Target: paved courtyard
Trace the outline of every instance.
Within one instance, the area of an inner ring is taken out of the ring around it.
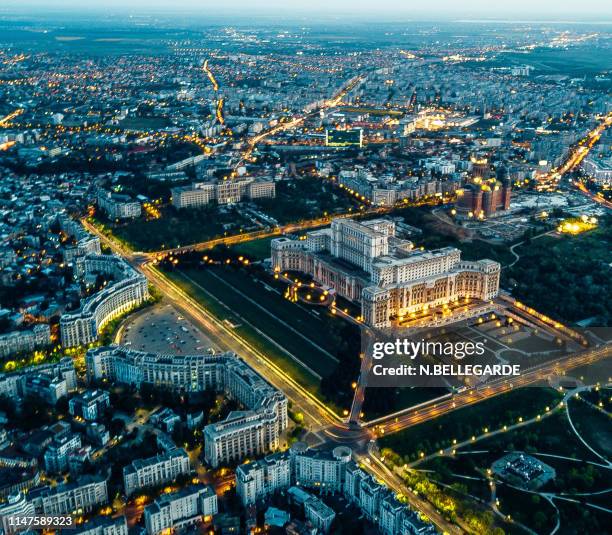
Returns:
[[[143,313],[137,315],[126,323],[122,332],[121,343],[136,350],[168,354],[201,354],[216,348],[206,335],[170,305],[162,302]]]

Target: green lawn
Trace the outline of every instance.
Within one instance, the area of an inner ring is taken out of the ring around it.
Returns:
[[[189,268],[179,271],[170,271],[166,274],[189,294],[194,297],[219,319],[231,322],[239,335],[292,375],[297,381],[310,391],[322,398],[319,376],[324,379],[338,368],[336,352],[343,342],[338,339],[339,328],[346,328],[345,322],[320,309],[320,315],[314,315],[301,306],[288,301],[271,286],[267,287],[257,280],[254,273],[229,267],[213,266],[205,269]],[[259,307],[259,303],[265,303],[265,307]],[[246,299],[241,292],[252,300]]]
[[[500,483],[497,487],[497,497],[500,501],[499,510],[507,515],[510,515],[512,519],[525,525],[532,529],[537,533],[550,533],[556,523],[556,513],[554,508],[549,502],[539,496],[530,494],[507,486]]]
[[[231,247],[237,254],[245,255],[255,261],[270,258],[271,254],[270,243],[275,238],[270,237],[268,238],[257,239],[235,245]]]
[[[276,199],[258,199],[254,201],[264,213],[272,217],[282,224],[317,218],[339,212],[348,211],[349,208],[357,212],[360,204],[354,199],[337,190],[331,182],[318,178],[306,176],[295,180],[278,182],[276,186]]]
[[[552,407],[562,398],[561,394],[550,388],[533,388],[520,389],[443,415],[437,418],[394,434],[382,437],[379,441],[380,448],[388,448],[404,458],[406,462],[416,459],[420,452],[431,453],[451,446],[454,438],[459,442],[467,440],[473,435],[481,435],[485,427],[491,430],[516,423],[521,415],[526,420],[544,412],[546,406]]]
[[[565,412],[558,412],[544,419],[541,422],[482,440],[474,445],[474,450],[487,450],[500,453],[507,450],[512,451],[525,451],[529,453],[541,453],[558,455],[575,459],[596,462],[602,462],[599,458],[592,454],[578,439],[568,424]],[[526,391],[535,390],[532,388],[525,388]],[[551,459],[550,464],[554,466],[554,460]]]
[[[320,396],[319,379],[310,373],[280,350],[273,344],[261,336],[257,330],[245,324],[241,324],[241,320],[222,304],[217,301],[211,294],[196,287],[181,275],[181,272],[176,271],[165,274],[175,283],[204,306],[208,311],[221,321],[227,320],[232,324],[238,326],[233,330],[249,344],[263,353],[276,364],[280,366],[305,388],[313,394]]]
[[[572,399],[569,403],[570,414],[575,425],[583,438],[595,451],[608,458],[612,458],[612,417],[592,407],[585,402],[578,400]]]
[[[147,221],[144,216],[128,222],[118,223],[103,223],[111,230],[112,234],[124,242],[129,244],[133,250],[144,251],[154,251],[202,242],[227,235],[239,234],[250,223],[240,216],[238,211],[231,209],[223,213],[214,206],[195,209],[176,210],[170,207],[162,209],[162,218]]]
[[[425,388],[411,387],[397,388],[397,389],[382,387],[368,387],[366,391],[363,409],[366,420],[371,420],[381,416],[414,406],[438,397],[447,394],[448,390],[444,388],[437,388],[429,387]]]

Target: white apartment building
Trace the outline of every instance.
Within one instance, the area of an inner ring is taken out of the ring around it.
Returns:
[[[172,204],[179,209],[186,208],[194,208],[207,205],[211,202],[216,199],[216,187],[214,183],[196,183],[191,186],[175,187],[171,191]]]
[[[612,184],[612,158],[595,158],[591,157],[585,159],[581,164],[582,170],[598,184],[602,186]]]
[[[331,451],[313,449],[309,449],[306,444],[298,442],[290,448],[295,485],[310,488],[317,488],[323,493],[334,493],[342,490],[345,478],[344,473],[347,465],[351,460],[352,452],[350,448],[343,446],[338,446]]]
[[[201,154],[196,156],[186,158],[178,162],[166,166],[166,170],[172,172],[177,171],[183,169],[187,167],[194,166],[204,160],[207,156],[205,154]]]
[[[172,481],[180,475],[189,474],[190,470],[190,462],[187,453],[182,449],[175,449],[175,450],[146,459],[137,459],[123,469],[124,488],[126,496],[129,496],[138,490],[149,487],[152,487]]]
[[[250,182],[247,186],[247,196],[249,199],[266,198],[275,198],[276,194],[275,186],[275,182],[273,180],[261,179],[257,179]]]
[[[203,519],[207,521],[218,512],[217,497],[212,487],[201,485],[192,485],[175,492],[163,495],[156,499],[154,503],[145,508],[144,514],[146,531],[150,535],[157,535],[168,530],[179,530],[194,524]]]
[[[237,493],[245,507],[266,499],[275,492],[285,489],[304,506],[306,517],[319,531],[326,532],[334,519],[335,513],[321,499],[310,495],[304,488],[315,489],[322,495],[330,493],[342,493],[349,502],[359,507],[366,518],[371,521],[386,535],[433,535],[437,533],[433,525],[423,521],[406,505],[401,503],[385,485],[377,482],[373,477],[351,460],[352,451],[348,447],[340,446],[331,451],[311,449],[306,444],[298,442],[292,446],[288,452],[274,454],[257,461],[238,466],[236,470],[236,483]]]
[[[73,360],[69,357],[63,357],[59,362],[32,366],[9,374],[0,373],[0,393],[12,398],[22,398],[29,393],[34,393],[44,399],[51,404],[55,404],[59,398],[76,389],[77,385],[76,378],[76,373]],[[42,380],[45,376],[47,381]]]
[[[7,501],[0,505],[0,517],[12,515],[22,515],[27,516],[35,514],[35,507],[33,503],[28,500],[24,492],[18,492],[18,493],[9,495]]]
[[[271,245],[272,267],[277,272],[288,270],[305,272],[321,285],[333,288],[342,297],[361,303],[363,317],[366,324],[378,328],[390,327],[395,319],[427,308],[440,306],[462,298],[490,301],[498,295],[501,266],[497,262],[486,260],[470,262],[461,260],[461,253],[457,248],[448,247],[432,251],[413,250],[411,242],[395,237],[395,222],[382,219],[359,222],[348,219],[335,219],[330,228],[309,233],[304,241],[285,238],[273,239]]]
[[[44,454],[45,470],[49,473],[60,473],[68,470],[68,458],[70,453],[79,449],[82,445],[80,435],[76,433],[71,433],[54,439],[47,449]]]
[[[281,434],[288,424],[287,400],[284,394],[272,386],[242,360],[232,353],[217,355],[166,356],[127,350],[119,347],[104,347],[89,350],[86,357],[88,378],[97,380],[107,378],[112,381],[140,386],[144,382],[167,388],[172,388],[195,392],[211,389],[225,393],[245,406],[248,410],[231,412],[224,421],[209,425],[204,428],[206,461],[214,467],[226,462],[252,455],[265,453],[279,448]]]
[[[233,204],[238,203],[246,199],[269,198],[275,198],[275,181],[267,179],[247,177],[233,179],[195,183],[188,186],[175,187],[171,189],[172,204],[178,209],[204,206],[215,200],[219,204]]]
[[[451,194],[459,188],[459,181],[453,180],[442,180],[430,177],[418,178],[414,177],[406,178],[399,178],[393,175],[374,176],[367,170],[362,168],[347,170],[341,170],[337,178],[339,186],[351,194],[363,200],[368,200],[375,206],[392,206],[407,200],[414,201],[425,196]],[[455,172],[455,164],[436,159],[427,163],[425,167],[435,169],[443,175],[449,175]]]
[[[60,377],[55,377],[42,373],[40,374],[33,373],[23,376],[19,387],[23,397],[27,397],[32,395],[43,400],[52,406],[56,404],[58,400],[66,396],[68,392],[66,380]]]
[[[75,535],[128,535],[128,528],[125,516],[121,516],[116,518],[112,518],[107,516],[101,516],[95,518],[92,520],[83,524],[71,532]]]
[[[225,462],[230,462],[279,448],[278,439],[270,441],[268,435],[269,426],[265,418],[252,411],[232,411],[223,422],[207,425],[204,430],[205,458],[214,468]]]
[[[405,506],[396,497],[391,494],[387,494],[380,502],[378,518],[379,527],[383,534],[388,535],[393,535],[401,533],[404,516]]]
[[[109,219],[131,219],[139,217],[141,214],[141,205],[139,202],[132,200],[128,195],[117,194],[102,190],[98,192],[97,201],[98,207],[108,215]]]
[[[237,493],[245,507],[269,496],[280,490],[287,489],[291,484],[291,461],[288,452],[282,452],[269,455],[260,460],[238,466],[236,470],[236,485]]]
[[[49,325],[45,324],[38,324],[31,329],[20,331],[15,331],[0,335],[0,357],[7,357],[22,351],[31,351],[37,348],[46,346],[51,343],[51,335]]]
[[[375,480],[371,475],[361,481],[360,485],[359,504],[366,518],[374,522],[378,521],[379,510],[381,501],[385,494],[386,488]]]
[[[304,503],[304,510],[306,519],[321,533],[327,533],[329,530],[336,515],[333,509],[328,506],[318,498],[313,496],[313,497]]]
[[[108,392],[100,390],[88,390],[69,399],[69,411],[73,416],[77,416],[89,421],[94,421],[99,418],[110,405],[110,397]]]
[[[76,272],[84,276],[97,273],[113,275],[113,282],[97,293],[83,301],[80,310],[62,315],[60,319],[60,329],[62,345],[66,347],[71,347],[88,344],[96,340],[101,329],[109,322],[115,318],[141,304],[149,298],[148,285],[146,277],[135,270],[121,258],[113,255],[91,255],[77,260]]]
[[[33,499],[38,512],[40,507],[40,512],[50,515],[61,515],[72,514],[91,511],[97,506],[106,504],[108,501],[108,497],[106,480],[100,477],[86,476],[72,483],[60,484],[52,488],[48,487],[44,489]]]

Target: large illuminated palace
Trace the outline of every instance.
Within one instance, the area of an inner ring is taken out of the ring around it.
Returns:
[[[371,326],[381,328],[390,327],[394,318],[422,310],[426,307],[438,307],[461,298],[490,300],[497,296],[499,289],[500,264],[491,260],[461,261],[461,250],[451,247],[427,251],[415,250],[411,242],[397,237],[394,221],[381,219],[359,222],[349,219],[337,219],[329,228],[310,232],[302,239],[278,238],[271,242],[272,266],[275,271],[298,271],[308,274],[321,285],[332,288],[342,297],[361,303],[364,322]]]

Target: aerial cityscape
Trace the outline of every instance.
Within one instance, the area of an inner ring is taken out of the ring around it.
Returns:
[[[457,3],[441,0],[414,9],[400,0],[279,3],[230,0],[226,6],[204,2],[27,0],[0,5],[0,533],[60,532],[96,535],[226,534],[553,535],[612,534],[612,11],[605,1],[586,6],[547,1],[500,6],[478,0]]]

